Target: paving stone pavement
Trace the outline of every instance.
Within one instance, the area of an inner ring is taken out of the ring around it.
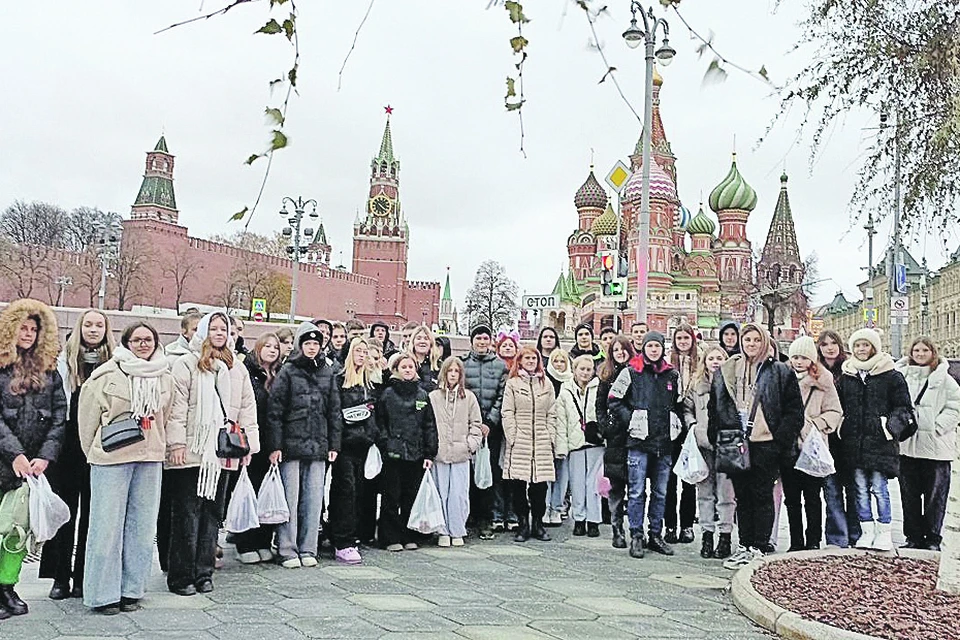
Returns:
[[[515,544],[506,534],[493,541],[470,540],[462,549],[426,547],[414,552],[365,551],[363,567],[338,566],[327,556],[318,568],[289,570],[275,565],[241,566],[226,548],[226,566],[214,575],[215,592],[185,598],[168,593],[159,566],[155,565],[143,611],[106,617],[89,612],[78,600],[54,602],[46,597],[51,581],[37,579],[37,563],[26,564],[19,592],[32,608],[29,615],[0,622],[0,638],[28,638],[32,640],[119,639],[236,640],[328,638],[448,640],[586,640],[611,638],[745,640],[769,639],[773,637],[737,612],[727,591],[732,573],[720,567],[720,561],[699,559],[699,544],[675,545],[676,557],[650,556],[639,561],[610,546],[610,527],[601,526],[602,538],[573,538],[570,524],[551,530],[555,541]]]

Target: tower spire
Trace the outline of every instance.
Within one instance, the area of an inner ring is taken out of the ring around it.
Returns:
[[[131,219],[148,219],[177,224],[178,218],[173,182],[174,156],[169,153],[164,134],[161,136],[152,151],[148,151],[142,183],[135,201],[131,209]]]
[[[450,301],[452,300],[450,280],[450,269],[449,265],[446,269],[446,276],[444,288],[442,296],[442,301]]]
[[[386,122],[384,130],[379,154],[377,160],[382,162],[393,163],[395,160],[393,149],[392,138],[390,126],[390,117],[393,111],[393,107],[389,105],[385,107],[386,117]]]

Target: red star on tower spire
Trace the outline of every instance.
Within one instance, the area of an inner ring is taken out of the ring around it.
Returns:
[[[384,107],[385,111],[388,116],[392,114],[394,109],[391,105],[388,104],[388,105]]]

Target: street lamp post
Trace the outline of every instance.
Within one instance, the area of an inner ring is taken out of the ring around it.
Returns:
[[[101,275],[98,296],[98,309],[103,310],[105,305],[106,281],[107,281],[109,264],[116,256],[119,251],[122,229],[118,217],[113,217],[107,221],[95,223],[97,252],[101,267]]]
[[[642,189],[639,219],[639,235],[637,249],[637,303],[636,322],[647,322],[647,294],[650,212],[649,184],[650,180],[652,108],[653,104],[653,82],[654,60],[658,61],[665,66],[671,62],[676,53],[669,43],[669,25],[663,18],[655,18],[652,6],[645,11],[638,0],[631,0],[630,10],[632,15],[630,26],[622,35],[629,48],[637,48],[641,43],[645,43],[645,75],[644,116],[642,138]],[[661,46],[655,50],[657,31],[662,27],[663,39]],[[638,28],[637,14],[642,17],[643,29]]]
[[[289,316],[290,323],[295,321],[298,291],[298,279],[300,258],[307,252],[309,242],[315,231],[309,227],[304,227],[301,232],[301,225],[306,207],[310,207],[309,218],[318,218],[317,208],[318,204],[314,199],[304,200],[300,195],[295,199],[288,197],[284,197],[282,203],[281,216],[287,217],[288,226],[283,228],[282,234],[290,243],[286,248],[287,253],[291,256],[292,264],[291,298]],[[289,213],[287,209],[289,203],[294,209],[293,215]]]

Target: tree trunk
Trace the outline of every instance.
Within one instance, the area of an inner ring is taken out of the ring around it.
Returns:
[[[942,535],[943,535],[942,548],[937,585],[937,589],[955,595],[960,595],[960,459],[953,464],[951,485],[948,500]]]

